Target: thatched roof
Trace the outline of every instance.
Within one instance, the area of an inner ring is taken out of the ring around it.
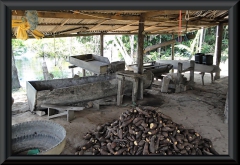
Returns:
[[[37,30],[41,32],[45,35],[45,38],[52,37],[54,33],[56,37],[77,36],[81,35],[96,34],[104,33],[105,34],[137,34],[140,16],[142,14],[145,20],[144,25],[144,32],[147,34],[178,34],[179,30],[180,30],[184,33],[197,30],[203,27],[210,27],[215,26],[222,22],[227,25],[228,21],[228,10],[181,10],[182,16],[182,20],[183,21],[179,22],[179,10],[110,10],[58,10],[46,11],[38,10],[38,23]],[[12,19],[20,19],[24,14],[24,10],[12,10]],[[13,28],[13,38],[15,33],[16,28]],[[179,23],[181,23],[181,30],[179,27]],[[28,35],[31,37],[31,34]],[[187,17],[189,20],[187,21]]]

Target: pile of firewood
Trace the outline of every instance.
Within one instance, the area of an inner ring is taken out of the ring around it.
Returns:
[[[98,125],[95,132],[89,132],[84,135],[84,139],[88,141],[84,145],[77,147],[76,155],[218,155],[218,154],[213,147],[211,140],[204,138],[200,135],[193,129],[186,129],[180,124],[174,123],[170,117],[160,112],[156,112],[156,108],[148,106],[144,107],[139,106],[128,110],[126,112],[122,113],[118,120],[115,120],[112,122],[105,123],[104,125]]]

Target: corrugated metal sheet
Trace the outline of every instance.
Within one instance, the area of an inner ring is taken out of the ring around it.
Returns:
[[[43,14],[38,18],[39,24],[36,29],[44,33],[51,34],[55,33],[70,34],[74,32],[96,32],[135,33],[137,32],[139,23],[138,19],[140,14],[146,14],[147,16],[144,23],[145,27],[145,31],[149,33],[154,32],[178,33],[179,19],[179,10],[115,10],[74,10],[53,10],[52,11],[41,11]],[[205,27],[216,26],[220,21],[224,21],[228,19],[228,10],[187,10],[181,10],[182,14],[182,29],[185,29],[186,22],[185,18],[189,18],[189,24],[188,31],[194,30],[200,27]],[[24,11],[20,11],[14,10],[12,13],[12,19],[21,19],[24,14]],[[50,18],[50,17],[44,18],[49,12],[52,12],[51,17],[55,16],[60,12],[62,18]],[[189,15],[188,16],[187,12],[188,11]],[[130,18],[132,20],[127,20]],[[13,33],[15,30],[13,28]]]

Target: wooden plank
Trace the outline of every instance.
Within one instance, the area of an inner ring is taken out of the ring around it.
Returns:
[[[188,67],[190,68],[187,68],[181,71],[183,72],[181,73],[185,72],[190,71],[194,69],[193,67]]]
[[[118,15],[118,16],[110,14],[103,14],[97,13],[99,14],[92,14],[94,13],[88,14],[80,13],[76,14],[64,12],[60,12],[42,11],[38,11],[38,17],[41,18],[54,18],[77,19],[107,19],[124,20],[139,20],[139,16],[124,16]],[[25,16],[24,11],[18,10],[15,11],[17,12],[13,11],[12,10],[12,15],[19,16]],[[158,21],[161,19],[148,18],[149,20]]]
[[[103,20],[98,23],[98,24],[88,30],[97,30],[95,29],[104,23],[110,20],[108,20],[107,18],[107,20]]]
[[[165,46],[172,44],[173,44],[177,41],[174,39],[161,43],[151,46],[149,46],[144,49],[144,53],[145,53],[152,50]]]
[[[147,12],[143,14],[145,18],[146,17],[152,17],[162,15],[166,16],[167,15],[174,15],[172,14],[177,15],[179,14],[179,10],[162,10],[160,11],[153,11]],[[183,16],[185,12],[186,11],[182,11]]]
[[[48,116],[48,119],[55,118],[60,116],[67,115],[67,111],[54,115]]]
[[[66,106],[59,105],[49,104],[42,104],[41,107],[46,108],[52,108],[58,110],[69,110],[80,111],[85,109],[85,107],[80,107]]]

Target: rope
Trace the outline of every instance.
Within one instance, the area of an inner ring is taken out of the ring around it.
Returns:
[[[187,33],[187,31],[188,21],[186,21],[186,28],[185,33]]]
[[[189,12],[190,11],[186,10],[185,19],[187,22],[189,19]]]

